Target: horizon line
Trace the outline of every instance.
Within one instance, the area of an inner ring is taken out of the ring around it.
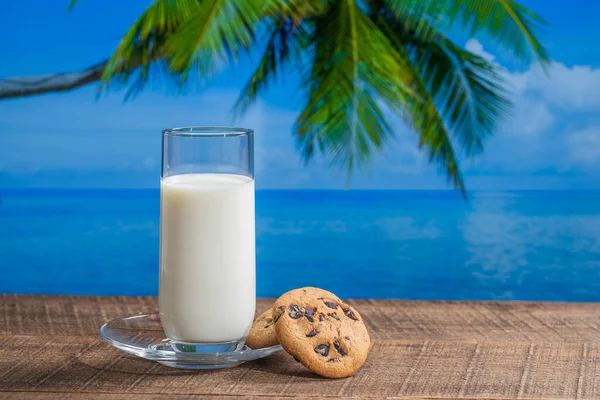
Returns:
[[[407,188],[384,188],[368,189],[364,188],[352,189],[311,188],[296,188],[292,189],[286,188],[267,188],[263,189],[256,189],[255,192],[280,191],[304,191],[302,192],[314,191],[347,192],[378,192],[393,191],[398,192],[402,191],[421,192],[452,192],[460,195],[459,191],[451,188],[443,189]],[[0,191],[84,191],[159,191],[160,187],[143,187],[141,188],[129,187],[38,187],[0,187]],[[504,192],[563,192],[567,191],[572,192],[600,192],[600,188],[580,188],[576,189],[558,188],[550,188],[548,189],[479,189],[467,190],[467,192],[487,192],[491,193]]]

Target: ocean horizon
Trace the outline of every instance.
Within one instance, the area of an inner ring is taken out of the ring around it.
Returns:
[[[309,285],[322,287],[348,298],[391,298],[400,299],[600,301],[600,191],[563,191],[541,190],[513,191],[472,191],[468,203],[457,192],[448,190],[258,190],[256,194],[257,267],[257,296],[275,297],[292,288]],[[86,295],[157,295],[158,284],[159,188],[137,189],[13,189],[0,189],[0,293],[15,293]]]

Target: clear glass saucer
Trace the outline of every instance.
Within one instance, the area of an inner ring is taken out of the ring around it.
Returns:
[[[280,345],[259,349],[251,349],[246,346],[234,351],[210,352],[188,352],[176,351],[170,341],[163,332],[158,313],[142,313],[114,319],[104,324],[100,330],[101,337],[109,344],[128,353],[147,359],[152,360],[171,367],[193,369],[211,369],[231,367],[238,365],[244,362],[259,359],[271,355],[283,349]]]

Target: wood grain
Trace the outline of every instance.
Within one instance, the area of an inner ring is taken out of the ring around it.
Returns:
[[[3,342],[0,352],[0,398],[65,399],[155,399],[199,397],[210,398],[396,398],[415,399],[454,398],[477,399],[600,399],[600,305],[589,303],[497,303],[382,301],[352,301],[368,324],[374,344],[366,364],[354,377],[341,380],[327,380],[310,373],[284,352],[230,369],[207,372],[195,372],[173,369],[128,355],[109,346],[98,338],[98,327],[109,318],[156,309],[156,299],[148,297],[80,297],[3,295],[0,299],[0,332]],[[259,300],[258,313],[267,308],[273,301]]]

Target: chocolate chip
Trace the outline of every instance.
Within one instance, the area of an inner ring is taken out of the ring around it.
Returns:
[[[355,314],[354,314],[352,310],[348,309],[344,309],[344,314],[351,319],[355,320],[357,321],[358,319]]]
[[[319,316],[319,321],[321,321],[321,322],[325,321],[325,317],[322,315]]]
[[[342,356],[348,355],[347,354],[344,350],[340,345],[338,341],[336,340],[334,340],[333,345],[337,352]]]
[[[289,309],[288,310],[288,315],[293,319],[298,319],[304,316],[304,312],[303,308],[297,305],[290,305]]]
[[[310,309],[306,309],[304,315],[310,323],[314,322],[313,316],[314,314],[314,310]]]
[[[324,302],[326,306],[332,309],[334,309],[334,310],[338,308],[338,305],[336,303],[328,301],[326,301]]]
[[[272,318],[268,318],[267,320],[266,318],[266,325],[264,327],[265,329],[273,325],[274,322]]]
[[[327,315],[339,321],[340,321],[340,320],[336,313],[328,313]]]
[[[275,324],[278,321],[285,310],[285,306],[279,306],[277,310],[274,319]]]
[[[328,360],[327,359],[327,363],[332,362],[338,362],[341,360],[338,358],[332,358]]]
[[[307,333],[306,336],[307,337],[312,337],[316,336],[319,332],[315,329],[313,329]]]
[[[328,345],[322,344],[320,344],[314,348],[314,350],[316,353],[321,355],[325,357],[328,356],[329,352],[330,349]]]

